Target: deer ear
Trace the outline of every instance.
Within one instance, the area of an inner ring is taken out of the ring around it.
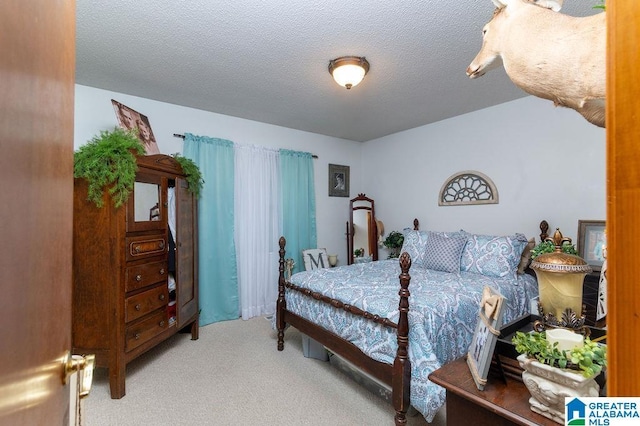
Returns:
[[[542,7],[553,10],[553,11],[557,12],[561,10],[563,3],[564,0],[527,0],[529,1],[541,7]]]

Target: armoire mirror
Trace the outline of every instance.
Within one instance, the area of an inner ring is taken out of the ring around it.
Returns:
[[[378,260],[377,230],[374,205],[374,201],[362,193],[350,200],[349,215],[349,221],[346,226],[347,242],[347,254],[348,264]],[[355,256],[354,252],[361,249],[365,252],[359,256]]]

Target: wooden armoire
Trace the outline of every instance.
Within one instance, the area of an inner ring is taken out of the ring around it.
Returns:
[[[126,203],[116,209],[106,190],[103,198],[104,204],[101,208],[87,200],[87,182],[83,179],[74,179],[73,255],[73,312],[72,329],[73,353],[96,353],[96,366],[109,368],[111,398],[122,398],[125,394],[125,371],[127,363],[181,330],[190,331],[193,340],[198,339],[197,201],[190,191],[181,167],[174,158],[166,155],[137,156],[138,169],[134,189]]]

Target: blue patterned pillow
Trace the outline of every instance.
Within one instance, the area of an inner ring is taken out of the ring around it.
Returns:
[[[424,268],[425,248],[428,236],[428,232],[409,229],[403,230],[404,240],[402,248],[400,253],[406,252],[410,255],[412,262],[412,268],[413,266]]]
[[[461,255],[467,241],[467,235],[460,233],[429,232],[426,244],[425,251],[424,267],[430,269],[446,272],[459,272]]]
[[[517,234],[510,236],[494,236],[488,235],[468,234],[468,240],[462,254],[460,270],[481,274],[487,276],[499,278],[509,276],[515,276],[520,262],[522,253],[528,242],[525,236],[521,234]]]

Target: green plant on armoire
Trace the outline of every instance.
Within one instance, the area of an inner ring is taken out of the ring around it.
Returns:
[[[128,131],[117,127],[112,131],[101,131],[99,135],[95,136],[86,144],[82,146],[74,154],[74,178],[84,178],[88,184],[88,200],[95,203],[97,207],[103,207],[103,195],[105,190],[109,192],[117,209],[127,201],[135,183],[136,173],[138,169],[136,156],[145,154],[145,150],[135,130]],[[198,199],[204,182],[200,169],[192,160],[176,153],[172,156],[180,165],[185,175],[189,190]]]
[[[74,178],[84,178],[88,184],[88,200],[93,202],[99,207],[103,207],[103,193],[106,189],[112,197],[115,207],[119,207],[126,202],[134,186],[137,168],[136,155],[145,155],[145,150],[135,131],[127,131],[115,127],[113,131],[101,131],[99,135],[95,136],[86,144],[82,146],[74,154]]]

